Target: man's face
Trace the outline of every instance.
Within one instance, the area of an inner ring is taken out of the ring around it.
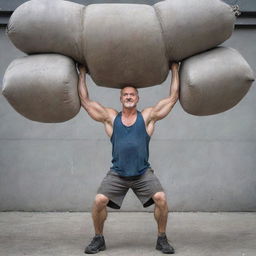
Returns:
[[[123,106],[123,107],[128,108],[132,108],[136,107],[137,102],[139,101],[139,97],[137,92],[135,88],[131,87],[126,87],[122,89],[121,92],[120,100]]]

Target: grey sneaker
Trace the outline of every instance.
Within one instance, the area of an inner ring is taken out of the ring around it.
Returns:
[[[94,254],[100,252],[98,251],[102,251],[106,249],[106,247],[104,237],[103,235],[95,235],[93,239],[90,244],[86,247],[84,253],[89,254]]]
[[[174,254],[175,252],[174,248],[170,245],[168,241],[166,236],[161,237],[160,235],[157,240],[156,249],[161,251],[165,254]]]

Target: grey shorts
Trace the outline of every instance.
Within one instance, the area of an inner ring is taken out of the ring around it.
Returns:
[[[152,197],[156,192],[164,191],[158,179],[154,174],[153,169],[149,168],[144,174],[138,176],[128,177],[123,177],[118,175],[115,171],[111,170],[109,171],[103,180],[97,192],[98,194],[102,194],[109,198],[109,201],[107,206],[116,209],[120,209],[124,198],[130,187],[144,206],[144,207],[148,207],[154,203]]]

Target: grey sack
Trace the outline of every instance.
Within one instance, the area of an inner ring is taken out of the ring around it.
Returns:
[[[61,122],[66,121],[74,117],[80,111],[80,102],[77,90],[78,78],[74,61],[67,57],[55,54],[45,54],[41,55],[34,55],[16,59],[8,67],[4,76],[4,81],[3,94],[16,111],[29,119],[36,121],[49,123],[54,122]]]
[[[200,116],[216,114],[227,110],[233,107],[242,99],[249,89],[254,79],[253,71],[239,52],[231,48],[219,47],[189,58],[182,63],[180,73],[181,82],[180,83],[181,88],[180,95],[180,103],[185,111],[191,114]]]
[[[219,0],[171,0],[169,1],[162,1],[154,5],[154,7],[161,23],[165,43],[167,50],[169,60],[181,61],[185,58],[204,51],[216,46],[220,44],[229,38],[233,31],[235,20],[235,15],[232,7]]]
[[[31,0],[18,7],[10,18],[7,31],[9,37],[16,47],[27,53],[36,55],[16,60],[8,67],[4,79],[4,89],[3,93],[13,107],[20,113],[30,119],[43,122],[60,122],[68,120],[76,115],[80,108],[77,86],[78,77],[76,71],[74,61],[84,64],[92,78],[97,85],[113,88],[122,88],[128,85],[140,88],[161,84],[166,78],[169,72],[169,64],[173,61],[182,61],[180,76],[181,85],[180,102],[185,111],[194,115],[207,115],[216,114],[227,110],[236,105],[244,96],[251,86],[253,79],[253,73],[248,64],[238,52],[233,49],[220,47],[213,49],[230,37],[234,28],[236,12],[232,7],[219,0],[168,0],[159,2],[153,6],[141,4],[94,4],[86,6],[63,0]],[[60,55],[48,53],[60,53],[73,59]]]
[[[16,9],[10,18],[7,29],[8,36],[15,46],[22,51],[29,54],[34,53],[59,53],[71,57],[79,62],[84,62],[82,54],[82,47],[86,47],[82,44],[83,24],[83,17],[85,6],[74,3],[73,2],[57,0],[34,0],[30,1],[27,1]]]
[[[58,53],[66,55],[81,63],[85,64],[95,83],[101,86],[116,88],[121,88],[128,84],[140,88],[160,84],[165,80],[168,74],[168,62],[181,60],[195,54],[216,46],[226,40],[232,34],[235,20],[235,14],[230,6],[219,0],[168,0],[159,2],[153,6],[141,4],[94,4],[87,6],[60,0],[31,0],[18,7],[13,14],[9,22],[7,32],[9,37],[15,46],[28,54],[48,52]]]

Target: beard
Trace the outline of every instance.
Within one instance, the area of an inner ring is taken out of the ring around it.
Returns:
[[[136,107],[136,103],[134,102],[124,102],[124,104],[123,104],[125,108],[132,108]]]

